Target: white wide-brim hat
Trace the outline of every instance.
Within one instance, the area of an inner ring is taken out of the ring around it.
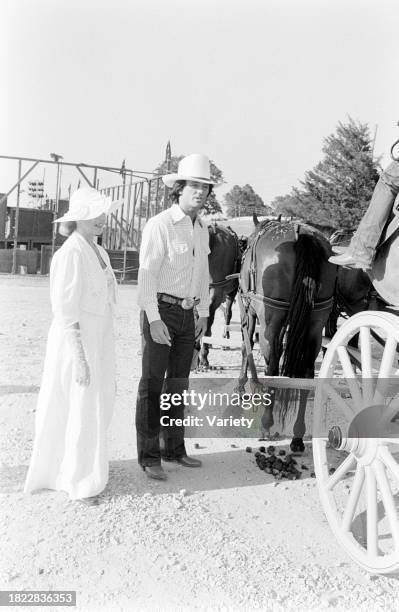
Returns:
[[[210,162],[208,157],[202,154],[192,154],[180,160],[177,173],[168,174],[162,177],[163,182],[167,187],[172,188],[176,181],[183,180],[189,180],[212,185],[216,184],[210,177]]]
[[[118,200],[114,201],[109,197],[102,194],[97,190],[91,187],[84,187],[76,190],[72,195],[70,199],[69,208],[66,214],[54,221],[56,223],[74,221],[81,221],[94,219],[104,213],[109,214],[113,213],[122,203]]]

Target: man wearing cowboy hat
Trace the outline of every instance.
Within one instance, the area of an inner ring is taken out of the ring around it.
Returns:
[[[176,419],[183,419],[183,405],[171,406],[167,413],[160,413],[160,393],[179,394],[188,387],[188,380],[195,341],[206,331],[209,308],[209,270],[208,265],[209,241],[207,225],[197,216],[212,190],[214,183],[210,178],[210,161],[205,155],[193,154],[181,159],[177,172],[163,177],[163,181],[171,190],[172,206],[150,219],[144,228],[140,252],[140,265],[138,279],[138,303],[141,308],[140,323],[142,338],[142,375],[138,389],[136,412],[136,421],[138,460],[148,477],[164,480],[166,475],[161,465],[161,457],[166,461],[175,461],[186,467],[201,467],[201,461],[187,456],[184,441],[184,427],[176,424]],[[161,428],[160,419],[164,414],[169,416],[168,422],[175,425]],[[199,317],[195,323],[194,306],[196,306]]]

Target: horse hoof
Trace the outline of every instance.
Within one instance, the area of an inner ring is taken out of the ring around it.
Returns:
[[[241,397],[242,395],[246,393],[245,388],[245,382],[243,385],[239,384],[233,389],[233,392]]]
[[[293,453],[296,452],[303,453],[305,450],[305,446],[302,438],[293,438],[290,444],[290,449]]]
[[[263,393],[264,389],[265,389],[261,382],[255,382],[251,381],[250,384],[250,389],[252,394],[259,393],[259,394]]]

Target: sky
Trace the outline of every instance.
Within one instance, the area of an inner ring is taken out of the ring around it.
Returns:
[[[277,196],[287,194],[321,158],[323,139],[350,116],[370,126],[371,134],[376,130],[375,153],[382,156],[382,165],[388,163],[390,146],[399,135],[399,68],[398,61],[399,1],[393,0],[0,0],[0,155],[48,158],[51,151],[62,155],[65,161],[117,166],[125,159],[128,168],[151,172],[163,160],[168,139],[174,155],[205,152],[222,171],[226,182],[219,191],[221,198],[229,188],[249,183],[268,205]],[[17,178],[17,163],[0,160],[0,193],[8,190]],[[63,194],[69,185],[77,187],[78,175],[64,170],[62,178]],[[48,166],[45,172],[46,187],[51,190],[55,177],[55,167]],[[28,178],[43,178],[42,167]],[[114,185],[117,174],[103,179]]]

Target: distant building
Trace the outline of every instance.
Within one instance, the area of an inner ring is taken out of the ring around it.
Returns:
[[[37,208],[19,207],[18,233],[17,240],[17,245],[23,245],[27,250],[36,249],[40,250],[43,245],[51,245],[52,241],[53,223],[54,216],[52,210],[46,210]],[[7,199],[0,204],[0,248],[12,248],[14,244],[16,221],[16,206],[7,206]],[[59,217],[68,209],[69,204],[68,200],[59,200]],[[57,244],[61,244],[64,238],[57,234]]]

